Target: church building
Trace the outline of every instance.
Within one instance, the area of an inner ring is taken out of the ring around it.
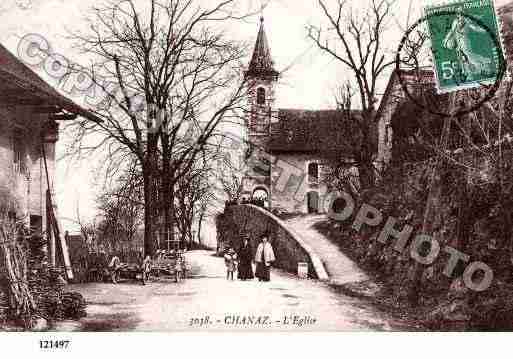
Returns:
[[[242,194],[244,198],[262,199],[270,209],[284,213],[320,213],[326,210],[323,200],[327,192],[327,184],[323,181],[326,168],[326,153],[340,153],[347,132],[344,128],[343,111],[334,110],[278,109],[275,105],[276,86],[280,76],[275,67],[264,27],[264,19],[260,18],[260,25],[252,57],[245,75],[248,86],[248,113],[245,117],[245,139],[250,145],[251,163],[242,180]],[[358,111],[352,111],[353,116]]]

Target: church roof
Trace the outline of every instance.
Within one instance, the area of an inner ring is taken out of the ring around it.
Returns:
[[[357,131],[350,130],[355,127],[355,122],[346,120],[346,115],[343,111],[333,110],[312,110],[280,109],[278,113],[279,122],[272,124],[270,140],[268,144],[268,151],[272,153],[288,152],[307,153],[326,153],[340,151],[348,152],[348,136],[354,136]],[[361,111],[352,110],[351,114],[353,118],[361,115]]]
[[[252,57],[247,71],[246,72],[246,76],[257,77],[269,77],[267,76],[275,77],[280,74],[274,69],[274,63],[271,56],[270,49],[264,27],[264,21],[263,16],[260,20],[260,26]]]

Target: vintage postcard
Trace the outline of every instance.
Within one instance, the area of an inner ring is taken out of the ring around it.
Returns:
[[[412,0],[80,0],[1,0],[0,11],[0,337],[8,332],[55,332],[54,339],[41,341],[41,350],[65,348],[69,344],[60,333],[105,332],[211,332],[510,331],[513,327],[513,166],[512,82],[506,75],[513,46],[513,2],[480,0],[446,2],[442,5],[428,5]]]

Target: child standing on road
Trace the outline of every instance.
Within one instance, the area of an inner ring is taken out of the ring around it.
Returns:
[[[234,272],[237,265],[237,255],[234,250],[233,248],[230,248],[224,256],[227,273],[227,280],[234,280]]]

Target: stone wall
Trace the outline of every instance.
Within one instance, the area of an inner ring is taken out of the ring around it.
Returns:
[[[265,210],[253,205],[233,205],[226,208],[224,213],[217,222],[219,238],[222,242],[227,243],[236,249],[240,247],[241,243],[241,234],[244,233],[248,234],[250,238],[250,244],[255,254],[261,236],[268,232],[269,240],[274,250],[276,258],[275,267],[282,269],[291,273],[297,273],[297,266],[298,262],[304,262],[308,263],[310,277],[327,281],[328,277],[322,263],[315,253],[305,244],[301,240],[299,236],[286,228],[283,222],[277,217]]]

